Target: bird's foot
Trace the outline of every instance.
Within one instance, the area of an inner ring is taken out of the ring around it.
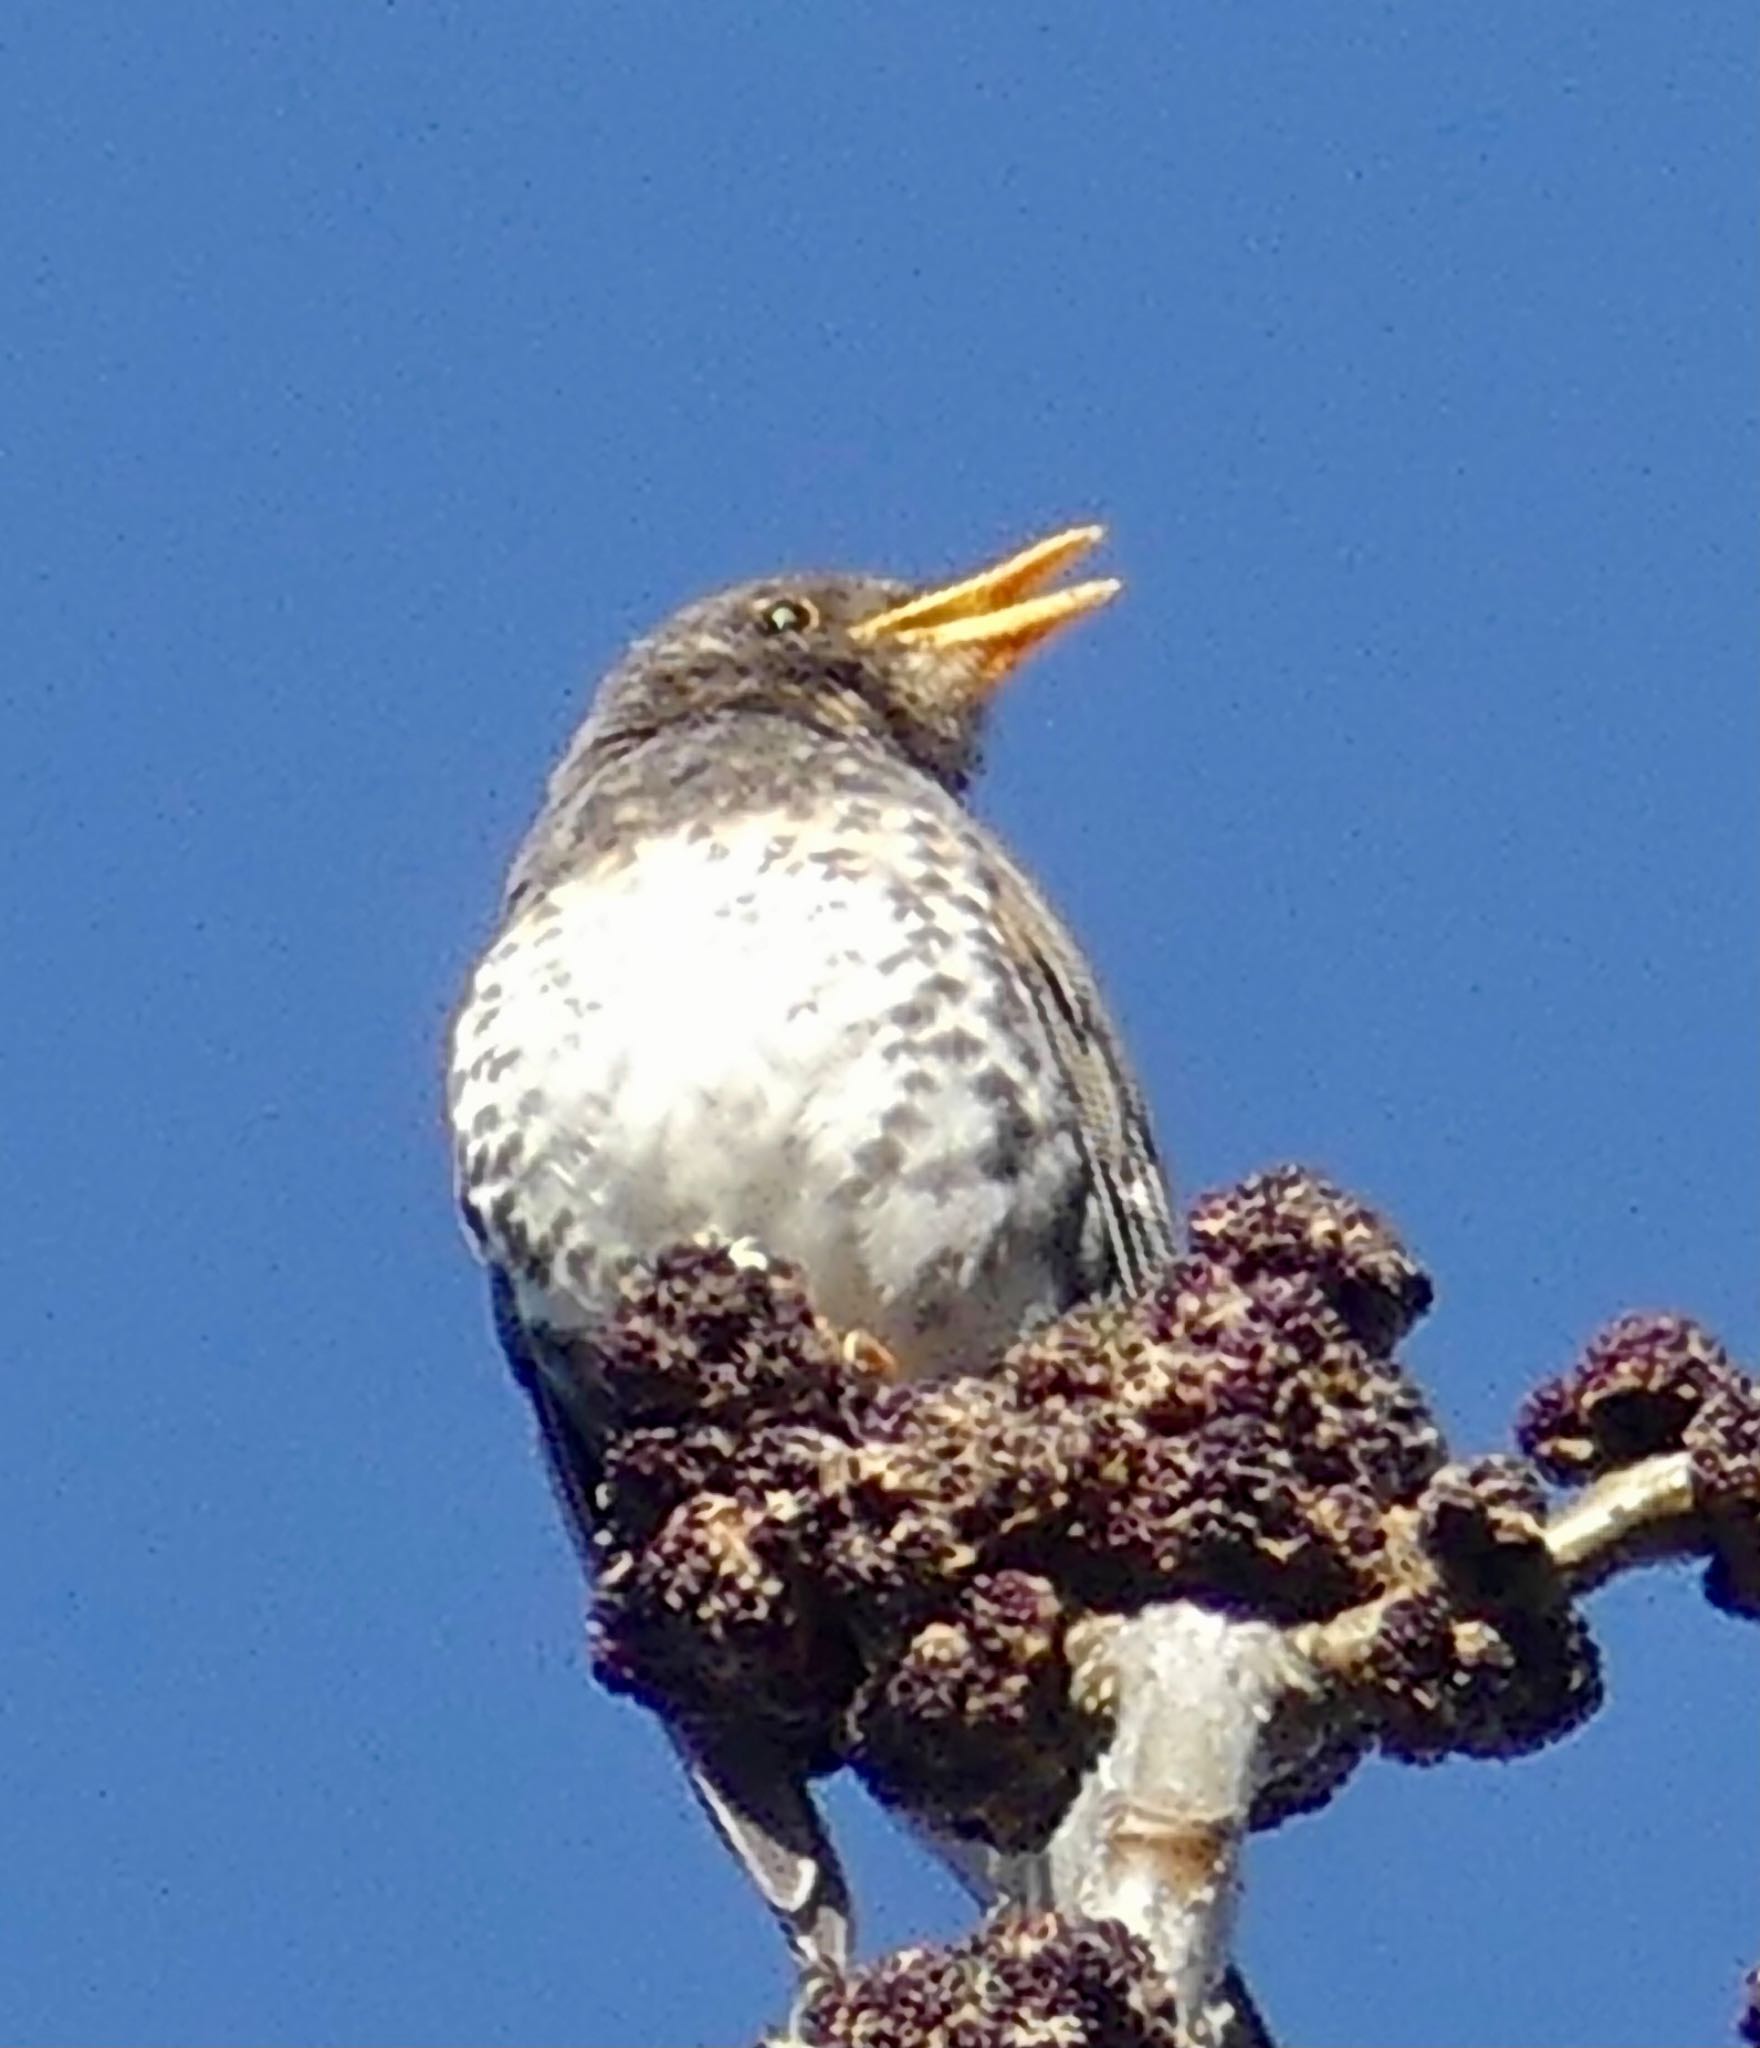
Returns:
[[[842,1353],[846,1363],[867,1376],[884,1381],[895,1381],[904,1377],[899,1361],[887,1346],[869,1332],[857,1329],[845,1332],[842,1338]]]
[[[769,1270],[773,1262],[771,1255],[755,1238],[748,1235],[730,1239],[723,1239],[712,1233],[699,1233],[696,1242],[723,1250],[734,1265],[743,1270],[762,1272]]]

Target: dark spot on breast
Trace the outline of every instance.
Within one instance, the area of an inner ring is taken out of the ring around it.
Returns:
[[[516,1114],[523,1118],[531,1118],[539,1115],[545,1110],[546,1100],[543,1091],[537,1088],[529,1088],[522,1093],[516,1106]]]
[[[898,1172],[904,1163],[903,1149],[895,1137],[885,1136],[867,1141],[855,1148],[851,1156],[851,1163],[858,1173],[875,1182]]]
[[[985,1176],[1010,1182],[1019,1177],[1024,1168],[1036,1134],[1034,1125],[1022,1111],[1016,1109],[1002,1115],[988,1142],[979,1151],[975,1163]]]
[[[942,1059],[957,1065],[966,1065],[982,1056],[985,1050],[984,1042],[971,1032],[958,1026],[941,1032],[923,1043],[921,1050],[925,1058]]]
[[[1004,967],[992,982],[989,995],[982,1005],[981,1013],[987,1021],[1010,1031],[1018,1029],[1031,1013],[1013,976]]]
[[[889,1021],[908,1032],[921,1030],[933,1021],[934,1012],[932,1006],[919,998],[913,998],[890,1007],[886,1013]]]
[[[484,1136],[496,1129],[501,1121],[501,1112],[496,1105],[486,1105],[473,1116],[469,1128],[469,1134],[474,1137]]]
[[[848,847],[829,847],[815,850],[807,857],[810,863],[822,870],[827,877],[835,879],[858,879],[868,871],[868,863],[857,853]]]
[[[883,1114],[881,1121],[883,1132],[901,1141],[920,1136],[931,1129],[930,1119],[910,1101],[900,1101],[892,1104]]]
[[[969,984],[961,979],[944,971],[938,971],[927,977],[921,985],[921,992],[924,996],[947,1002],[955,1002],[964,999],[969,993]]]
[[[970,1165],[940,1156],[931,1159],[912,1169],[905,1179],[905,1185],[915,1192],[922,1193],[939,1202],[948,1199],[971,1179]]]

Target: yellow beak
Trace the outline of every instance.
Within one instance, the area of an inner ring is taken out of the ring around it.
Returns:
[[[903,644],[940,649],[971,648],[979,655],[979,688],[985,693],[1003,680],[1032,648],[1055,629],[1109,601],[1122,587],[1117,579],[1096,579],[1057,590],[1040,591],[1041,585],[1100,541],[1105,530],[1097,524],[1070,528],[1036,542],[975,575],[925,593],[859,623],[851,631],[858,640],[890,639]]]

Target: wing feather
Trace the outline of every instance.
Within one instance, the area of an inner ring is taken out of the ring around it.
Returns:
[[[1004,856],[998,859],[997,912],[1021,966],[1030,1000],[1076,1106],[1079,1138],[1087,1173],[1086,1201],[1103,1245],[1106,1270],[1097,1293],[1141,1291],[1174,1254],[1176,1238],[1169,1188],[1153,1137],[1146,1103],[1083,955],[1035,886]]]
[[[686,1770],[691,1789],[722,1840],[776,1918],[806,1983],[842,1971],[849,1951],[850,1905],[841,1865],[805,1779],[786,1758],[732,1730],[715,1736],[662,1720],[665,1731]],[[561,1389],[568,1377],[564,1360],[546,1361],[546,1339],[522,1324],[503,1276],[494,1274],[490,1288],[495,1325],[510,1366],[532,1402],[549,1482],[580,1560],[590,1576],[593,1565],[592,1531],[601,1464],[591,1428],[575,1415]]]

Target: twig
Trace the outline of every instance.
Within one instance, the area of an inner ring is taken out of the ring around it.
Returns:
[[[1594,1589],[1624,1567],[1673,1559],[1699,1547],[1703,1523],[1696,1507],[1689,1453],[1676,1452],[1650,1457],[1604,1476],[1557,1510],[1542,1529],[1541,1536],[1562,1590],[1576,1594]],[[1333,1680],[1348,1678],[1364,1660],[1389,1605],[1406,1590],[1397,1584],[1375,1598],[1316,1623],[1303,1624],[1289,1632],[1288,1644],[1316,1673]]]
[[[1683,1554],[1698,1546],[1702,1523],[1696,1507],[1690,1454],[1683,1451],[1655,1456],[1605,1475],[1551,1516],[1545,1534],[1547,1548],[1568,1589],[1578,1592],[1592,1589],[1625,1564],[1654,1561]]]

